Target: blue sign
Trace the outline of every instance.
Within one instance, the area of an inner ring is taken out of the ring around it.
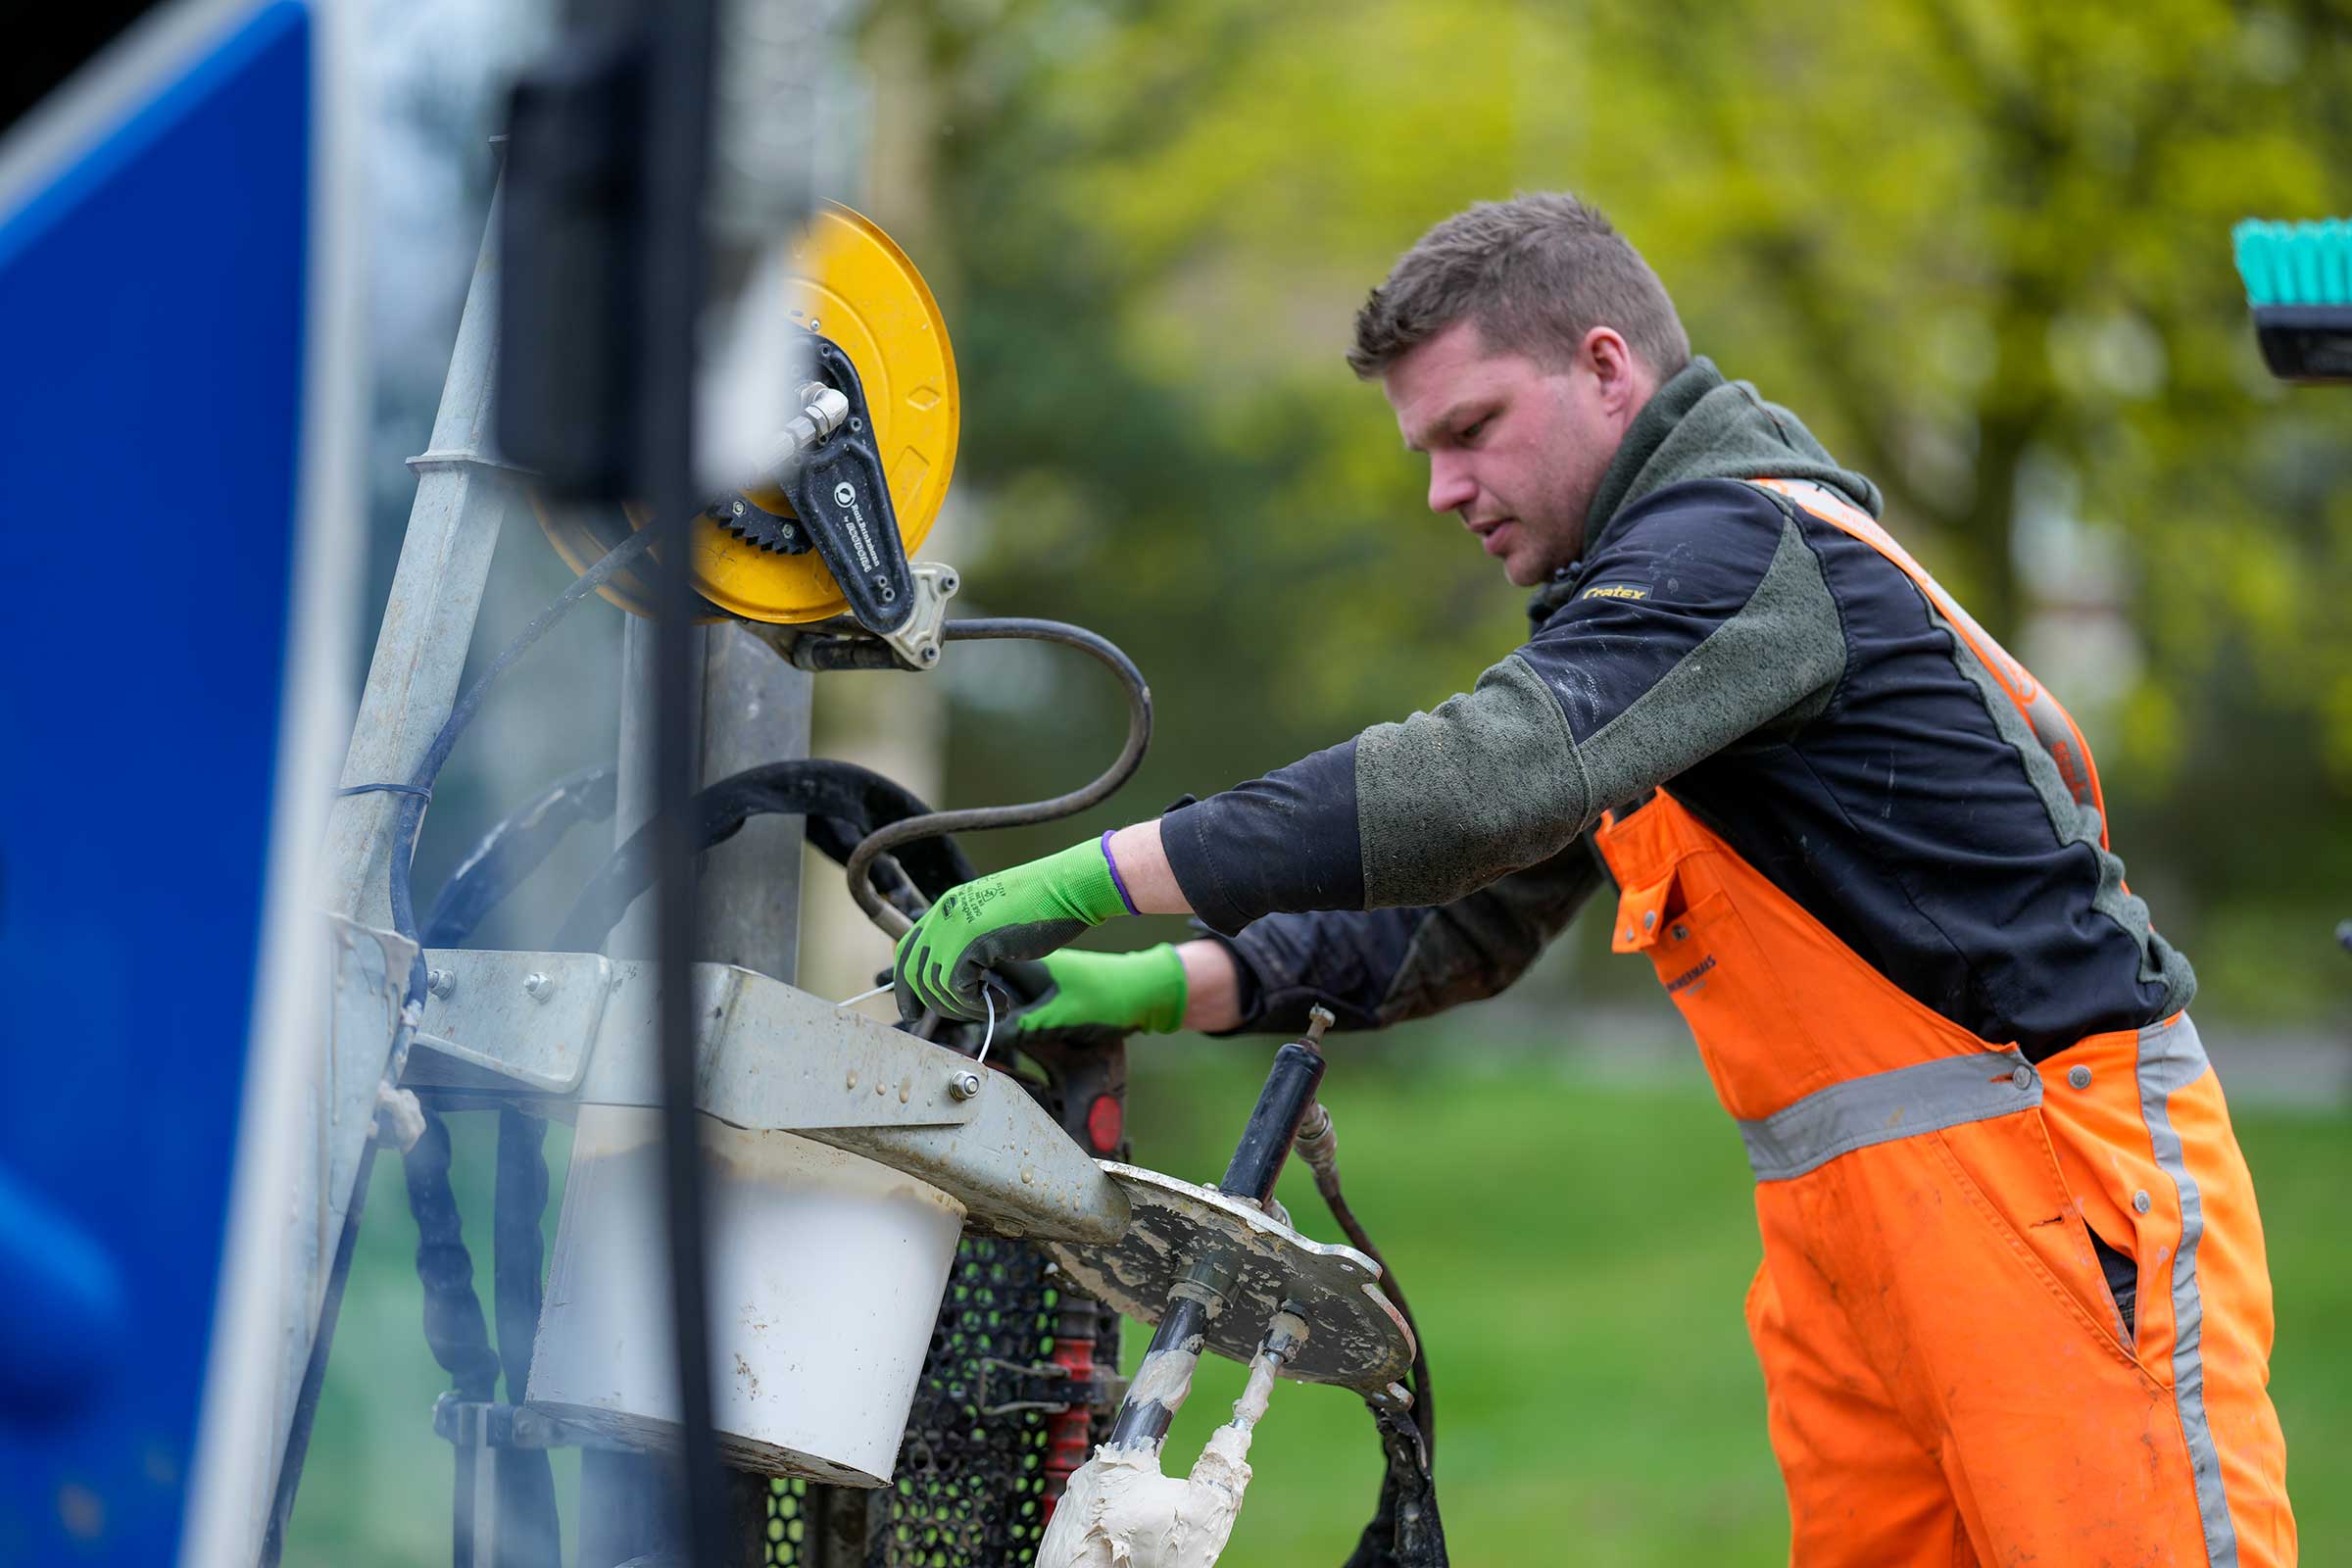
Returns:
[[[318,440],[313,334],[318,19],[307,4],[164,5],[0,139],[0,1563],[164,1562],[179,1555],[240,1139],[301,1136],[300,1128],[243,1128],[273,848],[302,547],[306,446]]]

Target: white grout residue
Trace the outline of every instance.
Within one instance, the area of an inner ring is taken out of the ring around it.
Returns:
[[[1234,1407],[1234,1420],[1213,1432],[1189,1476],[1181,1480],[1161,1474],[1155,1449],[1100,1449],[1073,1474],[1050,1523],[1035,1561],[1038,1568],[1212,1568],[1231,1538],[1251,1471],[1247,1459],[1255,1425],[1268,1406],[1278,1359],[1261,1351],[1251,1362],[1245,1390]],[[1199,1352],[1197,1345],[1148,1357],[1135,1386],[1140,1391],[1154,1362],[1183,1363],[1175,1399],[1179,1404],[1188,1391]]]
[[[1149,1401],[1157,1401],[1172,1413],[1179,1410],[1188,1397],[1200,1356],[1203,1337],[1196,1335],[1180,1346],[1148,1353],[1138,1369],[1127,1396],[1128,1401],[1139,1404]]]

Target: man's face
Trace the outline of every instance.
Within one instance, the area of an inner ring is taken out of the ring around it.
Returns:
[[[1549,368],[1520,354],[1490,352],[1476,323],[1462,320],[1416,346],[1394,364],[1381,380],[1407,448],[1427,454],[1430,469],[1428,504],[1434,513],[1454,513],[1517,586],[1532,587],[1577,559],[1583,548],[1587,511],[1630,422],[1647,397],[1646,376],[1613,329],[1594,327],[1564,368]]]

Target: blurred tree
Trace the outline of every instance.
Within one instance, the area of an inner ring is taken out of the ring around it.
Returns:
[[[2269,383],[2254,352],[2226,233],[2239,216],[2324,216],[2352,192],[2352,59],[2339,50],[2344,6],[2235,7],[2212,0],[2047,7],[2025,0],[1846,0],[1811,7],[1666,0],[1436,7],[1407,0],[1275,9],[1229,0],[906,0],[881,16],[921,34],[934,79],[943,258],[924,258],[948,298],[968,394],[962,480],[979,492],[994,532],[969,592],[994,606],[1087,618],[1129,646],[1158,682],[1164,742],[1128,815],[1183,788],[1208,790],[1459,688],[1517,635],[1513,597],[1419,500],[1422,482],[1375,391],[1353,385],[1341,361],[1355,304],[1423,227],[1478,198],[1567,186],[1599,202],[1666,277],[1702,351],[1793,408],[1888,491],[1891,523],[1999,635],[2016,642],[2032,614],[2080,619],[2065,562],[2104,560],[2130,624],[2118,702],[2087,714],[2139,877],[2177,894],[2159,912],[2178,933],[2293,834],[2296,863],[2271,873],[2315,900],[2352,880],[2343,810],[2352,769],[2352,401]],[[1106,708],[1075,698],[1002,707],[958,752],[958,799],[1065,779]]]

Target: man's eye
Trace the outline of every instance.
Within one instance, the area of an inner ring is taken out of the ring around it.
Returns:
[[[1479,437],[1492,422],[1492,416],[1483,416],[1460,430],[1457,436],[1457,440],[1465,442],[1473,441]]]

